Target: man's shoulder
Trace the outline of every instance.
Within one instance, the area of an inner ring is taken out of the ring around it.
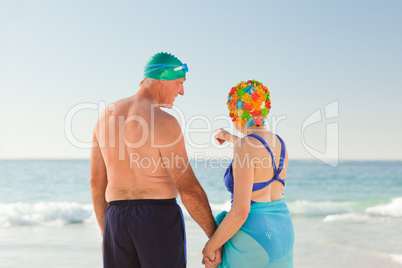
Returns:
[[[159,112],[155,113],[155,118],[154,123],[155,121],[154,127],[155,133],[154,133],[156,138],[159,142],[161,144],[168,144],[174,141],[176,141],[182,137],[182,131],[180,125],[178,121],[175,117],[164,111],[160,110]]]
[[[160,109],[156,109],[158,110],[154,113],[155,117],[154,119],[156,126],[156,127],[169,128],[179,128],[180,130],[180,126],[177,119],[175,117],[168,113]]]

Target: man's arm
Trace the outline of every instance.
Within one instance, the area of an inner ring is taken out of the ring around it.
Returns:
[[[108,204],[105,197],[105,193],[107,185],[107,177],[106,168],[96,136],[95,131],[92,138],[93,142],[93,146],[91,152],[91,168],[90,183],[92,198],[94,209],[96,216],[101,232],[103,237],[104,216]]]
[[[216,229],[216,224],[206,195],[204,191],[196,178],[194,173],[189,163],[184,141],[180,126],[175,118],[169,115],[162,120],[158,120],[160,123],[155,130],[156,141],[158,145],[161,145],[159,149],[165,166],[166,166],[170,176],[172,177],[180,194],[182,202],[188,211],[191,217],[197,222],[210,239]],[[170,145],[167,147],[162,145],[168,144]]]

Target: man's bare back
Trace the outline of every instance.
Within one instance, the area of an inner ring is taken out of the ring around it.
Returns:
[[[161,110],[152,103],[151,100],[145,97],[135,95],[131,97],[117,101],[112,105],[107,108],[105,113],[99,119],[95,131],[103,158],[107,168],[108,185],[106,191],[106,200],[109,202],[115,200],[140,199],[161,199],[176,198],[178,194],[175,184],[168,171],[163,165],[162,158],[157,143],[165,133],[155,132],[155,125],[161,124],[160,120],[175,120],[172,116]],[[99,135],[99,129],[104,130],[105,135]]]

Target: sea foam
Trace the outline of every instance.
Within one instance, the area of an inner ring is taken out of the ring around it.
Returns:
[[[27,203],[17,202],[19,203],[0,204],[0,228],[29,225],[32,226],[36,225],[43,226],[65,225],[66,224],[92,222],[96,220],[93,212],[93,208],[91,204],[81,204],[73,202],[39,202],[31,204]]]
[[[295,200],[297,201],[288,202],[289,211],[290,211],[292,215],[315,216],[324,216],[329,214],[333,214],[342,213],[352,212],[356,205],[354,202],[350,202],[344,201],[346,202],[328,201],[315,201],[299,200]]]
[[[365,222],[369,220],[370,220],[370,216],[363,213],[345,213],[343,214],[335,214],[326,216],[323,220],[323,222],[346,221],[351,222]]]
[[[394,198],[390,203],[382,205],[373,206],[366,209],[365,212],[372,215],[388,216],[397,217],[402,217],[402,197],[397,197],[399,198]]]
[[[366,222],[370,220],[379,220],[390,219],[396,217],[402,217],[402,197],[392,199],[389,203],[385,204],[381,204],[365,208],[363,211],[355,211],[347,213],[337,213],[326,216],[323,220],[323,222],[345,221],[352,222]]]

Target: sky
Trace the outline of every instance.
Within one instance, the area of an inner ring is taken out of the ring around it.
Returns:
[[[290,159],[347,160],[402,160],[402,114],[401,110],[402,90],[402,1],[256,1],[106,1],[0,0],[0,159],[45,158],[49,159],[71,158],[88,159],[90,155],[89,142],[100,107],[137,93],[146,61],[156,52],[170,52],[189,65],[184,96],[179,96],[171,113],[178,118],[185,134],[189,156],[229,157],[233,154],[230,146],[220,147],[210,142],[213,130],[222,127],[236,133],[228,120],[226,101],[230,88],[239,82],[254,79],[263,82],[271,92],[272,108],[268,117],[268,129],[280,135],[285,140]]]

